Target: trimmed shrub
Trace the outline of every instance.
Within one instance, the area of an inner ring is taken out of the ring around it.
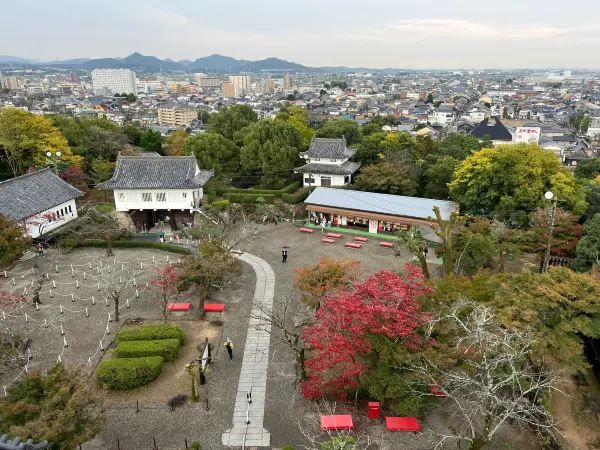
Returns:
[[[112,243],[112,248],[151,248],[170,252],[180,254],[190,254],[190,249],[172,244],[149,241],[135,240],[117,240]],[[72,247],[76,248],[81,247],[104,248],[106,247],[106,241],[90,239],[88,240],[77,241],[73,243]]]
[[[230,201],[236,203],[240,203],[244,204],[251,203],[257,203],[258,198],[263,198],[266,202],[271,203],[275,198],[275,194],[258,194],[236,193],[229,192],[224,195]]]
[[[308,196],[310,192],[309,188],[304,188],[293,194],[285,194],[287,193],[282,194],[281,198],[285,203],[292,204],[297,204],[303,202]]]
[[[114,354],[119,358],[136,358],[150,356],[161,356],[166,361],[174,361],[178,354],[180,347],[180,343],[179,339],[162,339],[158,340],[138,341],[122,341],[118,343]]]
[[[289,194],[293,193],[299,189],[301,185],[301,183],[296,181],[283,188],[280,190],[282,193]]]
[[[115,390],[130,390],[147,384],[156,379],[161,372],[163,363],[163,358],[159,356],[149,356],[151,357],[113,359],[102,361],[98,366],[96,370],[96,375],[98,383],[102,386]]]
[[[117,341],[119,344],[123,341],[146,341],[172,339],[179,339],[180,345],[184,345],[186,339],[186,335],[183,329],[177,325],[161,324],[155,324],[153,325],[144,325],[132,327],[125,327],[120,330],[117,335]]]
[[[230,206],[231,202],[229,200],[225,199],[221,200],[217,200],[212,202],[211,205],[212,206],[218,209],[223,210]]]

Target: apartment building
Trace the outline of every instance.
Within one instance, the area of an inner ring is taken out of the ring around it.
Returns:
[[[250,85],[251,81],[250,76],[246,75],[233,75],[229,76],[229,80],[232,84],[234,89],[234,97],[242,97],[247,95],[250,91]]]
[[[137,86],[135,74],[133,71],[126,69],[96,69],[91,72],[94,94],[99,95],[128,94],[132,93],[137,95]]]
[[[191,108],[184,107],[176,104],[167,104],[158,108],[158,117],[159,125],[168,125],[178,127],[189,127],[193,121],[197,119],[197,111]]]

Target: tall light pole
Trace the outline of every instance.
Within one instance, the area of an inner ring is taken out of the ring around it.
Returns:
[[[61,151],[57,151],[54,153],[48,150],[46,153],[47,160],[47,164],[52,170],[56,175],[58,171],[58,164],[62,155]]]
[[[547,272],[548,268],[551,250],[552,240],[555,222],[556,205],[557,201],[554,197],[553,192],[547,191],[544,195],[545,199],[550,202],[550,219],[548,236],[546,252],[543,264],[542,272]]]

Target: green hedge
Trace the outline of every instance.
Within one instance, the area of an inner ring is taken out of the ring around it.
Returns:
[[[304,188],[293,194],[288,194],[286,193],[282,194],[281,198],[285,203],[292,204],[296,204],[300,203],[305,200],[308,196],[310,192],[309,188]]]
[[[157,324],[155,325],[146,325],[131,327],[125,327],[120,330],[117,335],[117,340],[120,344],[123,341],[145,341],[171,339],[178,339],[181,345],[184,345],[186,339],[186,335],[183,329],[177,325],[161,324]]]
[[[277,197],[273,194],[258,194],[236,193],[229,192],[225,194],[225,198],[232,202],[237,203],[242,203],[247,204],[251,203],[253,204],[258,203],[258,200],[262,198],[268,203],[271,203]]]
[[[115,354],[118,358],[135,358],[151,356],[159,356],[163,357],[164,361],[174,361],[177,357],[180,347],[180,339],[161,339],[159,340],[137,341],[120,341],[116,347]]]
[[[229,194],[260,195],[260,196],[269,195],[273,195],[276,197],[280,197],[284,194],[289,194],[294,192],[300,188],[300,182],[295,181],[284,187],[280,189],[253,189],[255,188],[243,189],[232,188],[226,189],[216,189],[215,191],[216,195],[225,196]]]
[[[148,357],[112,359],[103,361],[97,366],[96,375],[98,383],[102,386],[115,390],[130,390],[147,384],[156,379],[161,373],[163,362],[163,358],[159,356],[152,356]]]
[[[188,248],[172,244],[149,241],[141,240],[119,240],[112,243],[112,248],[151,248],[185,255],[190,254],[190,250]],[[77,241],[73,243],[73,248],[83,247],[106,248],[106,241],[90,239],[88,240]]]

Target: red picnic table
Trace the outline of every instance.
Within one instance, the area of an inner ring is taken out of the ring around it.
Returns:
[[[321,417],[321,430],[354,430],[353,420],[351,415],[326,415]]]
[[[380,243],[379,241],[379,246],[387,248],[391,248],[395,245],[392,242],[382,241]]]
[[[335,239],[327,238],[322,238],[321,241],[324,244],[334,244],[336,242]]]
[[[167,306],[167,310],[173,312],[189,311],[192,307],[192,303],[185,303],[181,302],[183,303],[169,303]]]
[[[368,238],[364,237],[354,237],[353,240],[360,242],[366,243],[367,241],[368,243]]]
[[[389,431],[402,431],[417,432],[421,431],[421,427],[419,421],[414,417],[385,417],[386,422],[386,426]]]
[[[225,309],[225,304],[221,303],[205,303],[204,306],[204,312],[223,312]]]
[[[303,227],[299,229],[300,232],[305,233],[313,233],[314,231],[314,229],[312,229]]]
[[[329,238],[338,239],[342,237],[342,234],[339,233],[329,232],[325,234],[325,237]]]
[[[363,244],[362,243],[354,242],[346,242],[344,246],[347,248],[358,249],[360,249],[361,248]]]

